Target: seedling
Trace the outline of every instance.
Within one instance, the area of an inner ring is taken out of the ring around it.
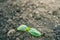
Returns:
[[[32,35],[37,37],[42,35],[41,32],[40,32],[36,29],[35,28],[31,28],[25,25],[20,25],[17,29],[17,30],[22,31],[26,31]]]

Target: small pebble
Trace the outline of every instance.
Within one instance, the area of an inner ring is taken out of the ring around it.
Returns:
[[[7,34],[7,36],[13,36],[16,31],[14,30],[16,29],[10,29]]]
[[[18,38],[16,38],[16,40],[21,40]]]

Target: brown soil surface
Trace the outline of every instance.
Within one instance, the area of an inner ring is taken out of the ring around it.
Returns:
[[[60,40],[60,0],[0,0],[0,40]],[[45,36],[40,37],[36,38],[37,37],[32,36],[27,32],[22,33],[17,31],[16,28],[22,24],[24,24],[30,27],[33,27],[40,31],[41,33],[45,33]]]

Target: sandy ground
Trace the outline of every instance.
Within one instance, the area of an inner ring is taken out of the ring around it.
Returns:
[[[60,0],[0,0],[0,40],[60,40]],[[27,32],[21,33],[23,32],[18,32],[16,29],[17,27],[21,25],[22,24],[24,24],[30,27],[33,27],[40,31],[41,33],[45,33],[45,36],[40,37],[36,38],[37,37],[32,36]]]

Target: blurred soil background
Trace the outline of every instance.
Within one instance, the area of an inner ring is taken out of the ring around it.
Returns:
[[[0,0],[0,40],[60,40],[60,0]],[[20,32],[19,32],[15,29],[22,24],[24,24],[30,27],[33,27],[40,31],[41,33],[45,33],[45,36],[36,38],[36,37],[30,35],[29,33],[25,32],[24,33]]]

